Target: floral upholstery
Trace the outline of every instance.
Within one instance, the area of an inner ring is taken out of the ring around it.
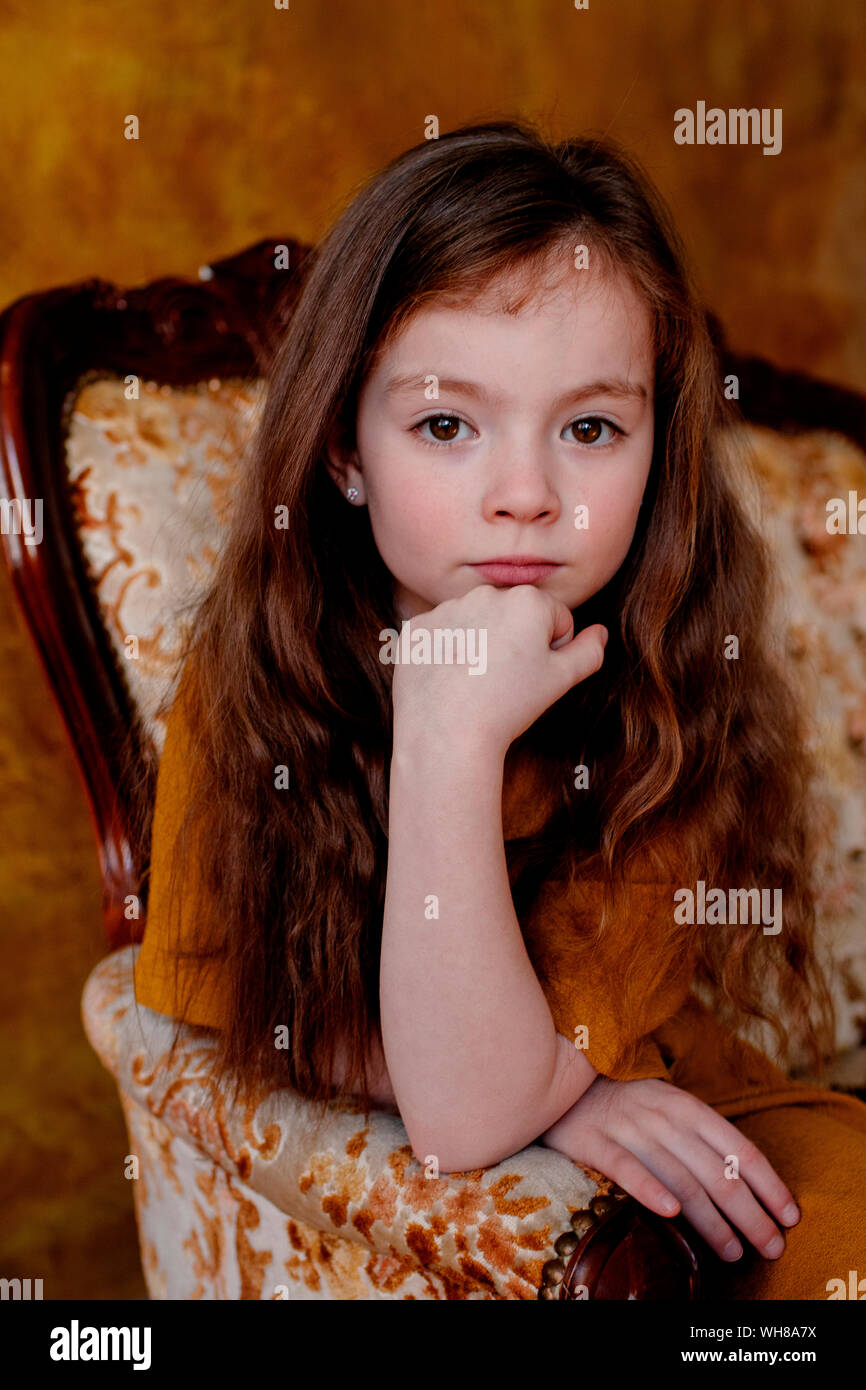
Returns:
[[[398,1115],[374,1110],[366,1124],[360,1108],[345,1102],[333,1105],[316,1140],[310,1140],[309,1104],[288,1088],[252,1097],[232,1110],[218,1098],[212,1116],[203,1112],[204,1098],[214,1092],[207,1072],[217,1043],[209,1030],[188,1027],[172,1062],[168,1057],[175,1022],[135,1003],[131,968],[139,946],[127,946],[105,958],[91,973],[82,996],[86,1032],[101,1061],[117,1080],[138,1173],[134,1191],[144,1271],[151,1297],[174,1299],[367,1299],[372,1298],[535,1299],[546,1260],[555,1258],[554,1242],[569,1225],[572,1213],[588,1208],[593,1197],[611,1190],[555,1151],[535,1144],[492,1168],[463,1175],[429,1176],[414,1157]]]
[[[127,400],[122,380],[106,378],[87,384],[75,399],[66,446],[66,461],[76,523],[84,555],[97,592],[106,628],[145,728],[161,753],[166,726],[152,715],[166,688],[166,677],[179,642],[175,608],[198,591],[213,568],[230,511],[232,490],[242,473],[241,461],[264,403],[264,382],[212,381],[184,389],[143,381],[140,399]],[[138,637],[138,656],[130,659],[123,640],[130,635]]]
[[[812,725],[810,743],[821,771],[813,789],[814,809],[822,814],[823,832],[814,883],[820,948],[832,989],[837,1016],[836,1046],[840,1057],[831,1079],[849,1089],[866,1086],[866,884],[866,549],[862,536],[827,532],[827,503],[832,498],[847,498],[851,489],[866,497],[866,454],[842,436],[814,432],[793,437],[750,426],[736,433],[731,460],[741,493],[760,532],[770,540],[778,580],[773,626],[788,670],[798,680]],[[751,478],[741,472],[746,449],[755,469]],[[772,1033],[767,1028],[760,1030],[768,1047]]]
[[[202,1110],[214,1040],[207,1030],[186,1027],[173,1061],[167,1057],[175,1023],[135,1003],[131,971],[137,945],[108,955],[91,973],[82,998],[84,1024],[95,1051],[116,1079],[139,1172],[134,1188],[145,1277],[154,1298],[535,1298],[555,1240],[610,1184],[543,1146],[531,1146],[492,1168],[469,1174],[428,1177],[413,1156],[399,1116],[382,1109],[365,1118],[349,1104],[334,1106],[316,1141],[309,1140],[307,1103],[288,1089],[251,1099],[241,1112],[218,1101],[213,1121]],[[820,939],[836,1000],[838,1056],[829,1080],[847,1089],[866,1085],[866,550],[860,537],[826,533],[827,498],[866,492],[866,455],[843,437],[823,432],[790,436],[745,425],[729,433],[731,469],[741,468],[744,445],[757,467],[738,480],[754,516],[773,544],[780,578],[776,628],[784,653],[804,684],[822,773],[813,795],[829,816],[816,881]],[[66,460],[80,541],[120,667],[146,730],[161,753],[166,728],[155,715],[179,641],[177,605],[193,598],[214,564],[265,390],[263,382],[211,381],[184,390],[143,382],[140,398],[128,400],[121,381],[107,378],[84,385],[71,411]]]

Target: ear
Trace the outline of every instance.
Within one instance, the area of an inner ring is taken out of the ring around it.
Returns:
[[[364,501],[364,484],[363,475],[359,467],[358,453],[353,441],[349,438],[343,425],[337,424],[331,430],[325,442],[325,460],[328,471],[344,497],[350,486],[357,490],[356,506]]]

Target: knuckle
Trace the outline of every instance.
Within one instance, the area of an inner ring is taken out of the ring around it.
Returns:
[[[740,1136],[740,1141],[738,1145],[740,1164],[754,1165],[756,1161],[762,1160],[763,1156],[760,1150],[755,1143],[744,1136]]]
[[[512,602],[518,603],[527,608],[535,608],[546,602],[542,597],[539,591],[532,585],[522,584],[511,587],[508,591],[512,598]]]
[[[734,1238],[734,1232],[718,1211],[708,1201],[687,1209],[685,1202],[683,1205],[690,1223],[706,1242],[720,1254],[723,1249]]]
[[[684,1202],[692,1202],[705,1195],[703,1186],[692,1174],[687,1172],[683,1176],[677,1184],[677,1194]]]
[[[695,1119],[705,1114],[709,1108],[704,1102],[694,1095],[686,1091],[680,1090],[677,1097],[677,1100],[682,1112]],[[716,1113],[711,1111],[711,1115]]]
[[[705,1212],[701,1212],[701,1223],[699,1228],[707,1241],[720,1252],[732,1239],[736,1239],[735,1232],[721,1214],[709,1204]]]
[[[736,1195],[737,1189],[737,1181],[726,1176],[724,1170],[720,1165],[706,1190],[716,1205],[723,1205],[731,1199],[732,1195]]]
[[[666,1098],[674,1093],[674,1089],[667,1083],[657,1078],[645,1078],[631,1084],[646,1090],[647,1094],[660,1097],[664,1096]]]
[[[756,1247],[763,1248],[779,1235],[779,1230],[768,1218],[758,1215],[754,1221],[749,1223],[745,1228],[748,1237]]]
[[[714,1201],[729,1208],[733,1202],[739,1204],[737,1210],[742,1209],[743,1203],[748,1201],[752,1194],[743,1174],[729,1163],[730,1154],[722,1155],[714,1154],[712,1177],[706,1188],[711,1194]]]
[[[674,1128],[681,1129],[688,1121],[687,1108],[676,1094],[672,1096],[667,1092],[659,1091],[647,1093],[644,1099],[649,1109],[657,1116]],[[660,1087],[665,1084],[660,1082]]]

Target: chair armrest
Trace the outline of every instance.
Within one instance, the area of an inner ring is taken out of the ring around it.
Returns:
[[[176,1021],[136,1004],[132,968],[140,947],[133,943],[100,960],[86,981],[82,997],[82,1021],[91,1044],[122,1092],[196,1149],[289,1217],[380,1254],[413,1261],[443,1282],[451,1297],[538,1298],[542,1284],[559,1266],[563,1233],[581,1229],[610,1207],[610,1185],[552,1149],[533,1144],[491,1168],[430,1178],[414,1156],[399,1115],[374,1109],[366,1123],[359,1102],[334,1102],[313,1141],[314,1106],[291,1088],[279,1088],[232,1107],[219,1092],[209,1114],[203,1108],[215,1091],[209,1072],[218,1044],[210,1030],[184,1025],[174,1057],[169,1057]]]

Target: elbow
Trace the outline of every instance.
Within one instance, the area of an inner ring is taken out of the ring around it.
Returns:
[[[414,1155],[429,1179],[444,1174],[469,1172],[493,1166],[539,1140],[544,1131],[569,1108],[596,1076],[595,1068],[564,1038],[557,1036],[556,1070],[551,1080],[548,1069],[549,1060],[540,1056],[536,1067],[523,1078],[523,1089],[496,1096],[496,1103],[451,1097],[449,1104],[432,1107],[428,1096],[424,1104],[396,1102]]]
[[[470,1172],[491,1166],[500,1159],[479,1160],[476,1155],[456,1151],[450,1152],[434,1144],[412,1146],[414,1156],[423,1170],[424,1177],[433,1180],[455,1174]]]
[[[418,1113],[398,1105],[401,1117],[414,1157],[422,1168],[426,1178],[434,1179],[442,1175],[469,1171],[486,1165],[480,1155],[483,1146],[477,1141],[484,1136],[474,1135],[455,1113],[434,1116],[428,1105]],[[487,1158],[488,1163],[498,1160]]]
[[[453,1140],[453,1136],[446,1142],[442,1142],[443,1136],[429,1130],[423,1130],[407,1124],[404,1118],[404,1123],[414,1157],[424,1171],[424,1177],[435,1179],[441,1175],[461,1170]]]
[[[491,1144],[489,1136],[458,1136],[452,1132],[447,1135],[416,1131],[409,1134],[412,1153],[424,1171],[424,1176],[433,1179],[443,1175],[473,1171],[493,1166],[509,1156],[512,1150],[503,1149],[501,1145]]]

